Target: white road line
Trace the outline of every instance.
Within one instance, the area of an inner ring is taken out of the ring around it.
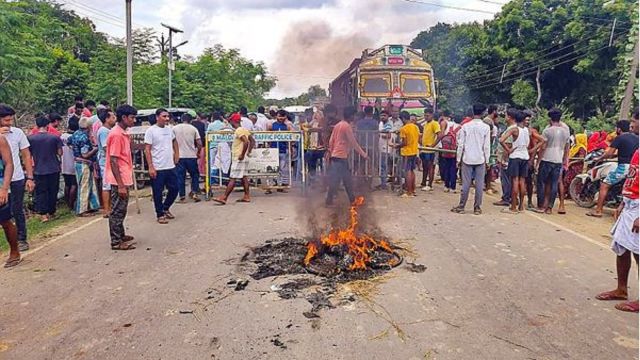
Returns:
[[[549,224],[578,237],[588,242],[598,246],[604,249],[609,249],[610,247],[600,242],[589,237],[579,233],[566,227],[549,220],[528,211],[527,210],[526,214],[548,224]]]
[[[107,220],[101,217],[94,219],[89,222],[78,227],[68,232],[62,234],[44,243],[38,247],[34,249],[20,254],[23,259],[38,252],[39,251],[49,246],[66,237],[82,230],[102,220]]]

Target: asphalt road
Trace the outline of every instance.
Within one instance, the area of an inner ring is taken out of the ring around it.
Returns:
[[[638,357],[638,316],[614,310],[615,303],[595,301],[594,294],[615,287],[615,258],[607,245],[606,232],[610,218],[581,227],[578,214],[568,220],[559,216],[507,215],[486,204],[482,216],[452,214],[447,210],[457,202],[457,195],[437,191],[410,199],[378,193],[369,198],[382,232],[413,250],[406,258],[426,266],[426,271],[415,274],[402,265],[364,290],[347,285],[333,298],[337,308],[320,310],[320,318],[308,319],[302,314],[311,307],[304,298],[282,300],[270,287],[284,281],[283,277],[251,281],[243,292],[228,288],[228,280],[247,276],[239,272],[238,260],[247,249],[270,239],[307,235],[306,217],[317,204],[293,194],[256,195],[252,204],[231,204],[221,208],[207,202],[175,205],[172,225],[155,224],[150,199],[143,199],[140,216],[132,210],[126,226],[138,241],[138,250],[114,253],[109,247],[106,219],[96,219],[70,227],[71,234],[55,237],[28,255],[18,268],[0,271],[0,359],[527,359],[630,359]],[[638,284],[634,270],[631,283]],[[345,301],[353,294],[356,301]],[[638,296],[635,284],[631,293]]]

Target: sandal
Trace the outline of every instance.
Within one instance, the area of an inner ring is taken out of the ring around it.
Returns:
[[[590,213],[586,213],[586,216],[598,218],[602,218],[603,216],[604,215],[593,212],[588,212]]]
[[[465,212],[464,208],[456,207],[455,207],[451,209],[451,213],[452,212],[460,214],[464,214]]]
[[[130,243],[121,242],[120,244],[116,245],[111,247],[112,250],[123,250],[123,251],[136,249],[135,245]]]
[[[217,203],[219,205],[226,205],[226,200],[225,200],[218,198],[214,198],[213,201]]]
[[[162,216],[157,218],[157,222],[160,224],[168,224],[169,222],[165,216]]]
[[[4,267],[5,268],[11,268],[16,266],[22,262],[22,258],[17,258],[15,259],[10,259],[5,262]]]
[[[237,200],[236,201],[236,202],[241,203],[250,203],[251,201],[250,199],[242,198]]]
[[[639,311],[639,304],[637,300],[635,301],[623,302],[615,305],[615,309],[626,312],[638,313]]]
[[[124,235],[123,240],[123,242],[130,242],[134,240],[135,238],[132,236],[128,235]]]
[[[519,211],[517,210],[514,211],[509,208],[503,208],[501,211],[501,213],[510,214],[516,215],[519,214]]]
[[[609,291],[601,293],[594,297],[598,300],[604,301],[619,300],[627,300],[629,296],[625,295],[622,295],[618,294],[616,290],[611,290],[613,291]]]
[[[168,219],[172,220],[176,218],[175,217],[170,211],[165,211],[164,216]]]

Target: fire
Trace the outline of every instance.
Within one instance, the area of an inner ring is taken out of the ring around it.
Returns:
[[[330,247],[339,246],[345,248],[353,260],[353,263],[349,266],[349,270],[365,269],[371,260],[370,252],[380,248],[385,251],[389,252],[393,252],[389,244],[383,240],[377,240],[366,234],[358,234],[357,228],[358,226],[358,208],[364,204],[365,198],[361,196],[354,201],[350,208],[350,222],[348,227],[344,229],[332,229],[328,234],[321,236],[319,244],[313,241],[308,243],[308,249],[304,261],[304,265],[309,265],[310,262],[319,252],[318,244],[322,247]]]

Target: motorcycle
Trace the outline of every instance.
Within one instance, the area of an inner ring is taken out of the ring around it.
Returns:
[[[586,208],[590,208],[596,205],[602,181],[607,177],[610,172],[615,171],[618,164],[617,161],[596,162],[596,160],[603,154],[604,150],[597,150],[586,155],[584,162],[587,168],[585,173],[577,175],[571,182],[569,188],[569,194],[578,206]],[[622,200],[621,194],[624,181],[611,187],[608,192],[605,200],[605,204],[610,207],[617,207]]]

